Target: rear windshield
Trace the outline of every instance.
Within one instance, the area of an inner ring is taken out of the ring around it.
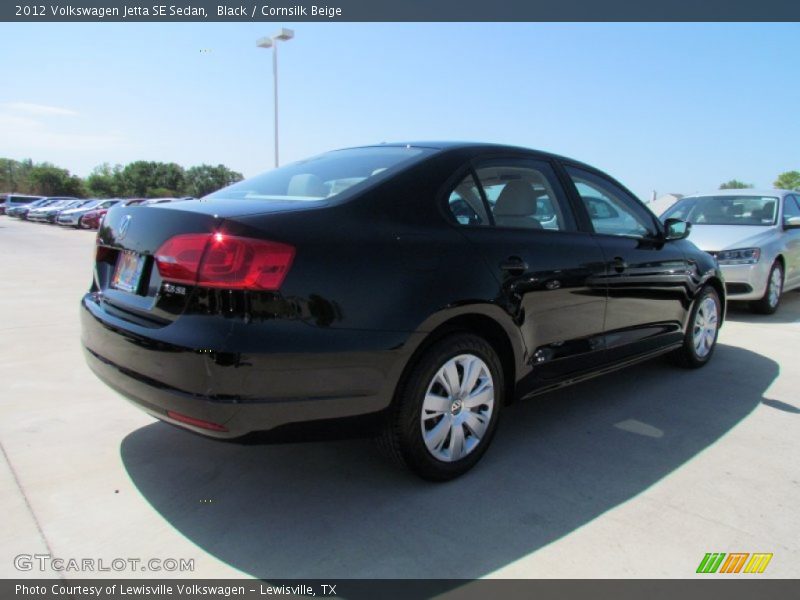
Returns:
[[[433,152],[429,149],[410,147],[385,146],[342,150],[327,153],[282,167],[229,186],[206,197],[211,198],[250,199],[287,201],[310,201],[330,198],[356,186],[361,187],[386,176]]]
[[[768,226],[776,224],[778,197],[743,196],[714,196],[685,198],[679,201],[662,215],[662,219],[673,218],[681,219],[694,224],[715,225],[735,225]]]

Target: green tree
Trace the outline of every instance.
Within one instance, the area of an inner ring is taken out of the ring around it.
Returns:
[[[780,174],[774,183],[775,188],[800,191],[800,171],[788,171]]]
[[[26,159],[22,161],[18,161],[6,158],[0,159],[0,192],[11,192],[26,193],[32,191],[29,177],[33,164],[32,159]]]
[[[182,166],[175,163],[155,163],[155,178],[151,187],[148,191],[148,196],[153,197],[176,196],[183,195],[183,191],[185,186],[185,172]],[[170,192],[166,194],[163,192]]]
[[[122,196],[124,185],[122,179],[123,166],[118,164],[112,167],[107,163],[95,167],[86,180],[86,186],[88,191],[91,196],[101,198],[110,198]]]
[[[6,158],[0,158],[0,191],[12,192],[17,190],[17,180],[19,163],[15,160]]]
[[[176,197],[179,195],[173,190],[166,188],[156,187],[152,187],[148,189],[147,196],[149,198],[159,198]]]
[[[40,163],[33,166],[30,170],[28,177],[30,187],[30,191],[47,196],[55,196],[59,195],[70,196],[84,196],[85,190],[82,179],[70,174],[68,170],[57,167],[49,163]]]
[[[220,164],[215,166],[203,164],[191,168],[186,171],[185,178],[185,186],[184,190],[186,194],[199,198],[218,190],[219,189],[243,179],[242,174],[229,169],[224,165]]]
[[[735,189],[748,189],[753,187],[753,185],[734,179],[733,179],[721,184],[719,187],[720,190]]]
[[[135,161],[125,166],[120,175],[121,190],[123,196],[146,197],[148,189],[152,186],[152,182],[155,176],[155,163],[148,161]]]
[[[172,196],[178,196],[183,192],[185,175],[182,167],[175,163],[163,163],[151,161],[136,161],[124,167],[120,176],[124,195],[139,197],[156,197],[165,195]]]

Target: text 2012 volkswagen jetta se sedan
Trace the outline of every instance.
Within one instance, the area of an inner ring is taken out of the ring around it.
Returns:
[[[82,301],[82,338],[89,364],[102,380],[157,418],[212,437],[249,439],[251,434],[309,422],[358,423],[376,428],[388,453],[426,479],[448,479],[468,471],[488,449],[503,404],[670,351],[684,366],[701,367],[711,358],[725,307],[724,283],[715,260],[684,239],[689,225],[673,219],[662,225],[629,191],[600,171],[572,160],[525,149],[480,144],[425,143],[372,146],[329,152],[227,187],[202,199],[162,205],[111,208],[99,230],[93,285]]]

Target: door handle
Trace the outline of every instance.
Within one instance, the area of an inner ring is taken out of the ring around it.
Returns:
[[[617,273],[622,273],[626,270],[628,266],[625,260],[621,257],[615,257],[612,262],[613,268]]]
[[[513,273],[522,273],[528,270],[528,264],[521,258],[517,256],[510,256],[500,263],[500,270],[507,271]]]

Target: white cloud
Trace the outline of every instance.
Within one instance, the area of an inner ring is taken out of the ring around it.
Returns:
[[[11,111],[17,113],[22,113],[39,116],[77,116],[77,112],[67,108],[47,105],[23,102],[12,102],[0,105],[2,109]]]

